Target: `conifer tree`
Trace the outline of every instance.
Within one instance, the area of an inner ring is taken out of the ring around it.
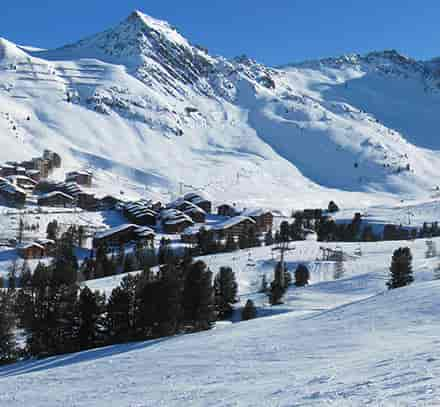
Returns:
[[[221,267],[218,274],[216,276],[214,282],[214,292],[216,305],[219,318],[222,319],[230,316],[232,312],[232,304],[237,302],[238,285],[237,284],[235,275],[230,267]]]
[[[79,296],[78,313],[79,322],[78,339],[80,350],[91,348],[97,344],[99,333],[99,323],[102,311],[102,305],[99,293],[93,293],[86,285],[81,291]]]
[[[243,321],[252,319],[256,318],[257,314],[257,310],[252,300],[248,299],[246,303],[244,308],[242,310],[241,318]]]
[[[389,289],[393,289],[403,287],[408,285],[412,283],[414,279],[413,277],[412,264],[412,255],[410,249],[407,247],[402,247],[394,251],[392,258],[391,266],[390,270],[391,276],[390,280],[386,283]]]
[[[0,364],[10,363],[10,362],[14,361],[17,355],[17,347],[14,333],[13,331],[15,323],[15,317],[13,311],[13,294],[10,292],[0,292]]]
[[[275,268],[274,275],[274,279],[271,284],[270,289],[268,293],[270,305],[275,305],[282,304],[282,297],[286,291],[287,287],[286,280],[286,273],[284,264],[282,262],[278,262]]]
[[[184,295],[183,299],[184,313],[185,321],[192,322],[195,329],[198,330],[208,329],[212,326],[212,322],[215,320],[213,299],[212,273],[203,261],[198,261],[189,265],[184,285]]]
[[[310,277],[310,273],[308,269],[304,264],[300,264],[296,269],[295,274],[295,285],[298,287],[302,287],[306,286],[309,282]]]

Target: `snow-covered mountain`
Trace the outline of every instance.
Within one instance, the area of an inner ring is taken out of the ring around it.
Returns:
[[[99,187],[134,190],[142,194],[161,196],[176,192],[182,187],[200,189],[215,200],[231,199],[273,206],[290,207],[301,204],[322,204],[331,196],[344,202],[376,201],[385,195],[428,197],[437,184],[437,177],[440,173],[440,140],[435,136],[440,123],[437,107],[440,103],[439,84],[439,61],[419,62],[390,51],[372,53],[365,56],[354,55],[274,68],[266,67],[246,57],[231,60],[210,56],[205,49],[192,45],[167,23],[152,18],[136,11],[114,28],[57,50],[37,50],[0,39],[0,160],[27,158],[47,147],[62,153],[66,169],[88,166],[97,169]]]

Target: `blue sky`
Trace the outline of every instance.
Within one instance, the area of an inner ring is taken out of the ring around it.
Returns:
[[[51,48],[73,42],[93,33],[109,28],[130,14],[131,10],[138,9],[154,17],[165,19],[178,28],[190,41],[207,47],[211,53],[229,57],[245,54],[265,63],[274,65],[353,52],[363,52],[393,48],[416,58],[425,59],[440,55],[440,44],[438,40],[440,32],[440,2],[436,0],[412,1],[398,0],[337,0],[333,1],[323,0],[276,0],[270,1],[252,0],[189,0],[185,1],[171,0],[154,1],[136,0],[76,0],[72,1],[56,0],[2,1],[0,16],[0,35],[16,43]]]

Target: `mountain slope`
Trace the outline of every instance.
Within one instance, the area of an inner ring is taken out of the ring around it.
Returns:
[[[422,283],[376,296],[312,316],[296,317],[289,313],[242,323],[208,332],[141,343],[122,345],[9,366],[0,369],[1,400],[8,406],[21,406],[30,398],[35,406],[105,406],[117,402],[118,406],[179,406],[183,404],[198,406],[262,405],[285,406],[297,405],[306,406],[334,405],[341,406],[385,405],[389,406],[436,405],[440,399],[438,374],[440,367],[437,346],[440,332],[438,282]]]
[[[44,148],[52,148],[63,155],[67,169],[85,165],[97,169],[99,187],[105,189],[120,182],[120,188],[129,189],[128,182],[139,192],[162,197],[178,191],[182,182],[189,189],[200,189],[217,201],[225,198],[262,205],[285,207],[325,203],[330,194],[348,205],[362,199],[374,202],[399,196],[428,197],[440,172],[438,142],[434,136],[437,123],[436,62],[419,63],[389,52],[315,62],[279,68],[268,68],[247,58],[231,60],[211,56],[204,50],[192,45],[167,23],[136,12],[114,28],[57,50],[37,51],[18,47],[4,40],[0,44],[0,112],[4,117],[13,116],[14,124],[4,122],[0,136],[5,147],[0,153],[0,161],[19,156],[25,158]]]

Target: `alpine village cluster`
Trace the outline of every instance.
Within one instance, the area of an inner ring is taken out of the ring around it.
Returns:
[[[330,201],[328,207],[293,211],[289,218],[277,211],[260,208],[240,208],[233,203],[221,203],[214,209],[212,202],[198,192],[189,192],[169,203],[147,200],[127,201],[118,196],[98,197],[91,192],[94,174],[91,170],[80,169],[66,173],[64,182],[51,181],[51,173],[62,168],[62,157],[53,151],[45,150],[41,156],[22,162],[8,162],[0,167],[0,200],[19,214],[30,208],[49,215],[53,208],[82,212],[116,212],[127,221],[110,228],[97,230],[83,225],[60,225],[55,219],[48,223],[45,237],[27,238],[25,231],[33,232],[33,225],[29,225],[20,217],[16,237],[5,242],[16,254],[5,279],[0,280],[0,362],[5,363],[29,357],[43,357],[136,340],[142,340],[209,329],[218,321],[237,315],[244,320],[257,317],[259,311],[250,299],[242,309],[236,306],[239,292],[235,274],[231,267],[222,267],[214,274],[203,260],[204,255],[245,250],[264,245],[281,257],[275,263],[274,278],[271,283],[262,278],[260,291],[267,294],[269,303],[275,306],[282,303],[283,296],[290,284],[300,287],[308,284],[311,275],[306,265],[300,264],[293,270],[288,270],[283,260],[284,253],[289,250],[289,242],[310,239],[321,241],[374,241],[436,236],[440,235],[437,224],[426,225],[420,230],[387,224],[380,236],[369,225],[362,226],[362,214],[356,213],[350,223],[337,223],[332,215],[340,210],[334,201]],[[412,282],[411,253],[407,247],[394,252],[389,287],[395,288]],[[102,292],[92,292],[84,282],[121,274],[120,283],[107,298]],[[342,251],[321,248],[324,260],[335,260],[337,272],[342,276],[346,255]],[[36,266],[30,267],[30,262],[37,262]]]

